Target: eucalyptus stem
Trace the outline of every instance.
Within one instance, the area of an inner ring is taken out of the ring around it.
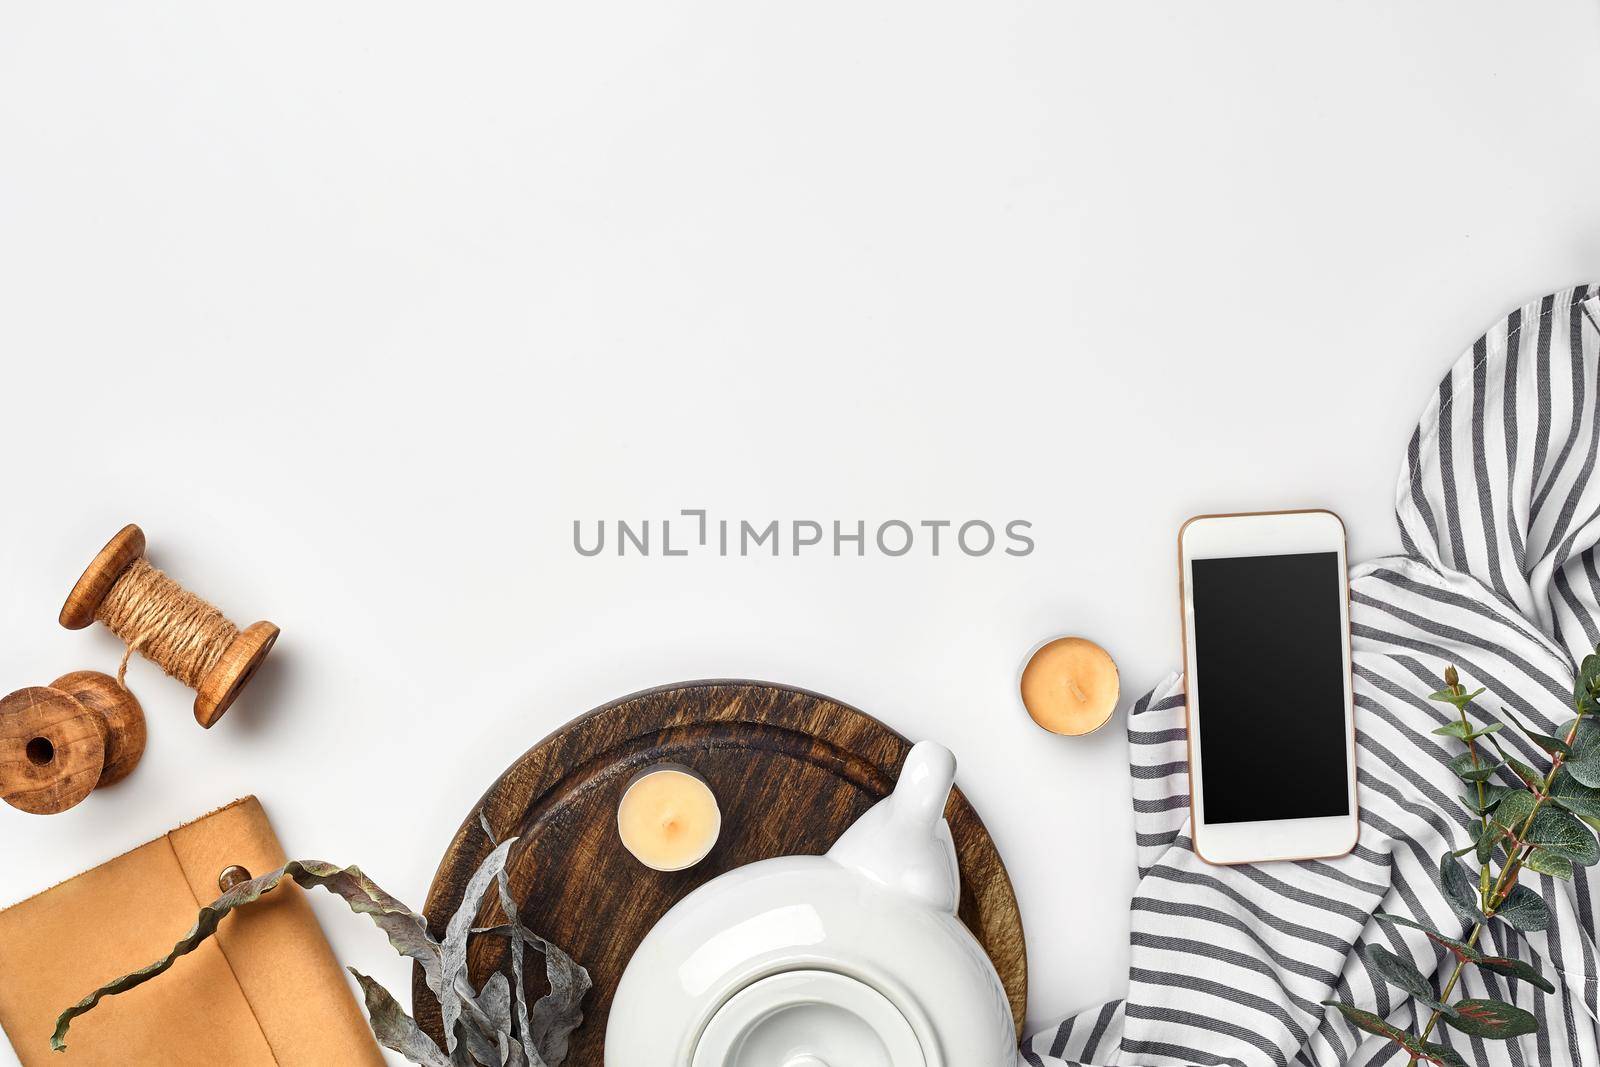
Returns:
[[[1547,801],[1555,779],[1564,762],[1563,753],[1554,752],[1551,769],[1540,783],[1525,781],[1519,773],[1518,778],[1533,789],[1535,797],[1532,809],[1517,829],[1509,828],[1512,846],[1506,850],[1507,860],[1491,885],[1490,877],[1491,865],[1487,862],[1480,865],[1480,895],[1484,919],[1475,923],[1465,943],[1470,948],[1475,946],[1488,919],[1492,918],[1512,888],[1527,856],[1535,846],[1525,840],[1536,816]],[[1466,714],[1466,691],[1453,667],[1446,670],[1446,691],[1457,698],[1456,707],[1468,735],[1466,741],[1474,770],[1481,768],[1476,740],[1471,736],[1471,723]],[[1441,992],[1439,1001],[1447,1004],[1468,960],[1458,954],[1455,966]],[[1487,834],[1490,817],[1485,809],[1485,788],[1482,779],[1475,782],[1480,814],[1480,830]],[[1436,1007],[1419,1033],[1420,1040],[1426,1041],[1444,1013]],[[1570,748],[1576,736],[1580,719],[1575,719],[1563,741]],[[1412,1053],[1408,1064],[1418,1063],[1418,1056]]]
[[[1544,896],[1518,879],[1525,869],[1568,881],[1600,861],[1594,830],[1600,829],[1600,647],[1579,662],[1571,701],[1577,717],[1557,738],[1524,724],[1507,708],[1501,720],[1480,712],[1473,703],[1487,688],[1468,691],[1454,666],[1444,669],[1444,686],[1429,698],[1454,706],[1457,714],[1431,732],[1463,742],[1467,751],[1448,760],[1449,770],[1465,784],[1460,800],[1470,813],[1464,825],[1473,840],[1466,848],[1454,849],[1448,839],[1438,860],[1438,884],[1457,922],[1449,934],[1429,924],[1424,916],[1411,917],[1378,911],[1372,916],[1394,933],[1417,929],[1454,956],[1454,965],[1434,996],[1438,976],[1425,974],[1412,954],[1369,941],[1361,951],[1371,974],[1432,1007],[1430,1015],[1415,1009],[1410,1026],[1401,1027],[1369,1009],[1338,999],[1323,1001],[1357,1029],[1384,1039],[1406,1053],[1408,1067],[1425,1062],[1442,1067],[1468,1067],[1468,1062],[1453,1045],[1430,1041],[1433,1033],[1447,1029],[1472,1039],[1509,1041],[1541,1032],[1540,1019],[1531,1011],[1492,995],[1473,996],[1462,987],[1468,965],[1530,984],[1547,995],[1559,988],[1526,959],[1478,948],[1493,921],[1523,932],[1546,930],[1554,919]],[[1494,736],[1509,725],[1548,756],[1548,763],[1534,755],[1531,767],[1510,753],[1510,741]],[[1472,878],[1468,853],[1476,859],[1477,877]],[[1490,781],[1504,774],[1515,781]]]
[[[1464,958],[1458,957],[1455,967],[1441,993],[1440,1002],[1446,1002],[1457,983],[1467,962]],[[1436,1026],[1442,1013],[1439,1009],[1435,1009],[1424,1028],[1420,1032],[1420,1038],[1425,1041]],[[1477,922],[1474,926],[1465,943],[1470,947],[1475,947],[1483,929],[1483,922]],[[1409,1063],[1415,1064],[1418,1060],[1416,1056],[1412,1055]]]
[[[1514,886],[1518,874],[1526,857],[1533,847],[1525,839],[1535,817],[1547,801],[1556,776],[1564,762],[1564,755],[1559,751],[1552,754],[1552,764],[1551,769],[1536,792],[1532,810],[1514,835],[1515,855],[1508,849],[1508,861],[1503,868],[1488,897],[1484,900],[1486,917],[1492,917],[1496,909],[1504,903],[1504,898]],[[1569,748],[1575,740],[1581,716],[1574,720],[1563,741]]]
[[[1467,701],[1461,700],[1456,705],[1460,720],[1467,732],[1467,744],[1474,770],[1481,769],[1477,743],[1471,734],[1471,723],[1466,713]],[[1465,958],[1458,956],[1455,966],[1440,995],[1440,1002],[1446,1002],[1459,980],[1466,963]],[[1480,816],[1481,831],[1487,834],[1490,818],[1485,805],[1485,783],[1480,779],[1475,782]],[[1457,698],[1466,696],[1465,687],[1460,684],[1458,676],[1452,667],[1446,674],[1447,691]],[[1480,866],[1480,897],[1486,902],[1489,898],[1490,888],[1489,865]],[[1426,1041],[1436,1027],[1441,1014],[1436,1008],[1419,1034],[1421,1040]],[[1475,946],[1483,928],[1483,922],[1477,922],[1474,926],[1466,942],[1469,947]],[[1410,1059],[1411,1065],[1418,1062],[1417,1056],[1413,1054]]]
[[[1466,712],[1467,700],[1459,700],[1456,704],[1460,721],[1466,732],[1466,742],[1474,771],[1481,770],[1478,746],[1472,734],[1472,726]],[[1490,815],[1486,809],[1484,781],[1480,778],[1475,781],[1476,792],[1480,816],[1480,836],[1489,832]],[[1487,901],[1490,887],[1490,874],[1488,865],[1480,865],[1480,899]],[[1447,690],[1457,698],[1465,697],[1466,692],[1458,679],[1453,683],[1447,683]],[[1459,960],[1457,968],[1450,982],[1452,986],[1462,966]],[[1422,1035],[1426,1037],[1427,1031]]]

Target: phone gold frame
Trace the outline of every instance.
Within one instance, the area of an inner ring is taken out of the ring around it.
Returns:
[[[1344,551],[1346,573],[1342,587],[1344,598],[1344,617],[1348,622],[1351,613],[1348,550],[1348,531],[1341,516],[1327,508],[1300,508],[1268,511],[1203,514],[1192,516],[1183,522],[1178,531],[1177,540],[1179,619],[1182,656],[1185,716],[1185,740],[1189,780],[1190,836],[1194,854],[1207,864],[1215,866],[1232,866],[1266,862],[1300,862],[1316,859],[1332,859],[1351,854],[1359,842],[1360,826],[1359,783],[1353,793],[1351,818],[1356,821],[1357,835],[1350,847],[1341,852],[1275,858],[1271,860],[1248,860],[1218,861],[1208,858],[1201,850],[1197,825],[1195,797],[1197,790],[1194,760],[1192,719],[1193,713],[1190,697],[1187,629],[1185,624],[1183,538],[1185,530],[1195,522],[1209,519],[1258,517],[1279,515],[1324,514],[1331,516],[1339,524]],[[1355,731],[1354,697],[1355,693],[1353,643],[1347,626],[1345,637],[1347,656],[1351,669],[1348,681],[1352,704],[1349,716],[1350,730],[1351,776],[1357,775],[1358,748]]]

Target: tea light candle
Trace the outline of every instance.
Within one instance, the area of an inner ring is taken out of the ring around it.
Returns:
[[[1120,693],[1119,672],[1110,655],[1094,642],[1079,637],[1062,637],[1042,644],[1034,652],[1023,670],[1020,683],[1021,698],[1029,714],[1039,726],[1054,733],[1074,736],[1090,733],[1108,721],[1115,709]]]
[[[721,814],[715,796],[704,779],[685,768],[674,765],[660,765],[638,775],[624,793],[617,812],[618,832],[625,847],[642,863],[655,870],[665,872],[680,871],[701,862],[714,846],[720,834]]]

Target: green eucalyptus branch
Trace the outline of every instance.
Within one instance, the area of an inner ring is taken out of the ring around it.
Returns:
[[[1454,667],[1448,667],[1445,673],[1445,691],[1451,694],[1464,730],[1473,769],[1478,772],[1482,769],[1476,737],[1466,711],[1471,699],[1465,692]],[[1491,832],[1491,820],[1485,800],[1485,782],[1480,776],[1474,782],[1480,817],[1480,840]],[[1444,1003],[1448,1001],[1467,963],[1465,956],[1458,956],[1454,968],[1441,992],[1440,998]],[[1491,895],[1489,866],[1483,864],[1480,868],[1480,898],[1486,905]],[[1436,1008],[1420,1033],[1420,1041],[1425,1044],[1443,1012],[1443,1008]],[[1465,942],[1468,947],[1475,947],[1483,928],[1483,922],[1476,922]],[[1418,1054],[1412,1052],[1408,1063],[1415,1064],[1418,1060]]]
[[[1328,1001],[1358,1028],[1385,1038],[1406,1051],[1410,1067],[1420,1062],[1452,1067],[1467,1067],[1455,1049],[1429,1040],[1441,1024],[1471,1037],[1507,1040],[1538,1031],[1537,1018],[1515,1005],[1487,999],[1451,999],[1468,965],[1527,981],[1548,993],[1556,988],[1525,960],[1484,954],[1477,947],[1486,928],[1499,921],[1525,933],[1545,929],[1551,920],[1546,902],[1520,879],[1526,869],[1569,881],[1577,868],[1600,862],[1600,739],[1600,654],[1585,657],[1572,692],[1575,718],[1551,736],[1532,730],[1506,710],[1506,720],[1549,758],[1548,768],[1542,772],[1511,755],[1496,736],[1507,724],[1484,716],[1473,703],[1485,690],[1467,691],[1454,667],[1446,668],[1443,687],[1429,697],[1454,706],[1457,718],[1432,732],[1462,741],[1467,750],[1450,762],[1450,769],[1469,786],[1462,801],[1477,820],[1472,844],[1441,856],[1438,881],[1450,906],[1467,931],[1460,940],[1408,919],[1380,912],[1374,917],[1389,925],[1416,928],[1454,956],[1454,966],[1437,996],[1430,982],[1410,959],[1376,944],[1367,946],[1364,954],[1383,978],[1431,1011],[1415,1034],[1353,1005]],[[1463,869],[1458,859],[1471,853],[1476,861],[1476,879]]]

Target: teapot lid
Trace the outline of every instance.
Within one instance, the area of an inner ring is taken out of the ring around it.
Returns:
[[[696,1046],[692,1067],[927,1067],[928,1062],[908,1020],[881,992],[849,976],[820,970],[796,970],[776,974],[745,987],[720,1008],[709,1021]]]

